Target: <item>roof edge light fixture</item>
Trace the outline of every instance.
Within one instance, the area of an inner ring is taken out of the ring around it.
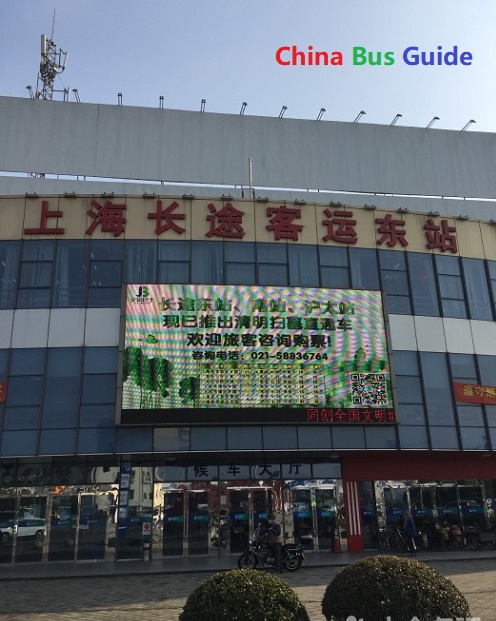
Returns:
[[[440,120],[438,116],[434,116],[427,126],[425,127],[427,128],[431,128],[432,126],[436,121]]]
[[[123,97],[122,93],[119,92],[118,95],[118,105],[121,106],[122,106],[122,97]]]
[[[469,220],[469,215],[465,214],[461,214],[457,216],[458,221],[459,220]]]
[[[162,96],[159,96],[159,109],[163,109],[164,107],[164,96],[160,95]]]
[[[200,112],[205,112],[206,99],[202,99],[201,102]]]
[[[361,110],[353,122],[353,123],[357,123],[361,118],[362,116],[366,114],[366,112],[362,110]]]
[[[28,91],[31,99],[34,99],[35,97],[33,90],[31,85],[29,85],[25,87]]]
[[[244,115],[247,106],[247,102],[243,102],[240,111],[239,115]]]
[[[400,118],[402,118],[402,114],[396,114],[396,115],[393,120],[390,124],[391,126],[395,125]]]
[[[467,123],[462,129],[461,131],[465,131],[471,125],[476,123],[476,121],[472,119],[467,122]]]
[[[409,209],[405,207],[399,207],[397,210],[398,213],[408,213],[409,211]]]
[[[278,116],[278,118],[282,118],[284,115],[287,109],[287,106],[285,105],[283,105],[280,112]]]
[[[322,119],[323,115],[326,111],[326,109],[322,107],[320,110],[316,120],[318,121]]]
[[[364,204],[364,208],[368,210],[375,210],[377,207],[375,205],[371,204]]]
[[[81,101],[78,90],[77,88],[73,88],[72,91],[75,99],[77,103],[81,103]]]

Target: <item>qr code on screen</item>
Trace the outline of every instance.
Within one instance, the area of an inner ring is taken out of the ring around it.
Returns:
[[[379,406],[388,404],[386,375],[382,373],[355,373],[350,375],[351,383],[351,400],[353,405],[360,406]]]

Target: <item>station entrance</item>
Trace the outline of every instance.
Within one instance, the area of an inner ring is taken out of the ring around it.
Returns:
[[[285,540],[289,542],[303,538],[307,551],[332,551],[337,545],[346,545],[346,532],[344,520],[342,484],[340,480],[318,481],[312,480],[284,481],[241,481],[193,483],[181,483],[163,490],[163,502],[159,511],[154,511],[156,524],[153,530],[153,553],[165,556],[224,555],[239,555],[247,549],[251,535],[259,524],[265,522],[269,513],[274,513],[281,524]],[[337,526],[341,520],[342,542],[336,543]]]

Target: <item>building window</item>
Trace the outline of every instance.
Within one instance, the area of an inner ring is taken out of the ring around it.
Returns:
[[[478,320],[492,320],[493,318],[486,274],[484,267],[484,261],[477,259],[468,259],[464,258],[462,261],[465,285],[466,287],[468,305],[471,319]]]
[[[288,286],[287,244],[256,243],[257,252],[258,284],[263,286],[267,285],[282,286]]]
[[[13,308],[16,288],[17,284],[18,270],[19,252],[20,244],[16,241],[2,241],[0,244],[0,309],[8,309]]]
[[[377,263],[377,254],[375,250],[370,249],[350,248],[349,253],[351,270],[352,284],[352,289],[378,290],[380,289],[378,268]]]
[[[46,373],[43,406],[42,428],[49,429],[73,428],[77,427],[80,398],[81,364],[82,352],[81,348],[48,348],[47,353],[47,369]]]
[[[223,247],[222,242],[199,242],[192,242],[191,279],[191,283],[206,284],[223,284],[224,279]]]
[[[52,274],[52,270],[55,247],[55,240],[28,240],[23,242],[22,246],[21,261],[19,277],[19,287],[17,301],[17,308],[49,308],[51,296]]]
[[[96,307],[111,308],[120,307],[121,303],[122,274],[123,244],[121,240],[110,241],[106,240],[93,240],[91,243],[89,273],[88,307]]]
[[[290,285],[294,286],[315,287],[319,287],[319,276],[317,250],[316,246],[294,245],[288,245],[289,265],[289,271]]]
[[[334,288],[345,289],[350,288],[350,278],[349,269],[347,248],[328,246],[319,246],[321,281],[321,286],[327,288]]]
[[[191,243],[188,241],[158,241],[159,270],[159,283],[164,284],[191,283],[190,273]]]
[[[414,314],[425,316],[439,316],[440,312],[436,285],[436,281],[432,259],[432,255],[421,253],[407,253],[407,260],[409,268],[410,279]]]
[[[437,270],[442,309],[444,317],[467,318],[465,299],[459,261],[457,257],[453,257],[436,255],[436,268]]]
[[[125,272],[124,274],[125,282],[130,284],[147,283],[155,283],[157,278],[157,243],[154,241],[136,241],[126,241],[125,246]]]
[[[446,356],[442,353],[421,352],[420,355],[423,381],[426,401],[427,415],[430,425],[446,425],[455,426],[455,420],[453,408],[453,401],[451,384],[452,384],[448,371]],[[444,448],[444,446],[433,446],[433,448]]]
[[[382,287],[386,294],[387,302],[387,309],[389,314],[411,314],[411,309],[405,253],[389,250],[380,250],[379,257],[381,268]]]
[[[57,242],[57,248],[55,266],[54,288],[53,293],[53,306],[67,308],[81,308],[85,307],[86,297],[87,275],[87,259],[88,243],[84,241],[70,240],[71,241],[62,240]]]
[[[224,247],[225,255],[225,264],[226,284],[256,285],[255,243],[237,243],[227,242]]]

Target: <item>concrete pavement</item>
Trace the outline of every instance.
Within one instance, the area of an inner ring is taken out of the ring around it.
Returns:
[[[68,572],[68,564],[52,564],[50,571],[40,572],[42,565],[37,566],[38,576],[32,575],[33,567],[17,568],[0,568],[0,619],[11,621],[125,621],[176,621],[189,594],[208,577],[217,571],[233,567],[235,559],[229,556],[227,559],[214,559],[202,566],[202,571],[195,571],[193,565],[186,567],[188,559],[169,560],[166,572],[157,562],[139,563],[126,562],[114,564],[116,571],[103,573],[103,566],[97,568],[96,563],[73,565],[72,572]],[[496,621],[496,554],[492,552],[478,552],[470,554],[461,552],[418,556],[417,560],[426,562],[452,580],[468,599],[473,617],[478,617],[483,621]],[[321,603],[326,587],[342,566],[365,555],[363,554],[309,555],[309,562],[298,573],[282,573],[282,578],[298,595],[306,607],[312,621],[325,621],[321,611]],[[201,559],[196,559],[197,569]]]

